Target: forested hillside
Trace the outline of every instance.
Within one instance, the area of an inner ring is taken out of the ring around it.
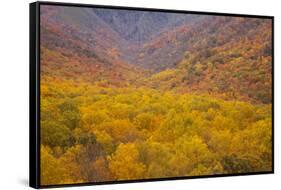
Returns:
[[[271,89],[272,83],[271,79],[272,69],[272,61],[271,22],[260,19],[238,18],[213,18],[211,24],[206,22],[202,24],[203,28],[199,27],[191,30],[191,31],[183,27],[178,31],[170,32],[175,35],[170,39],[165,36],[156,40],[159,46],[158,52],[163,50],[161,46],[166,47],[166,43],[181,44],[176,46],[186,45],[184,56],[172,67],[168,65],[169,68],[152,76],[148,81],[154,87],[164,89],[178,89],[185,92],[193,92],[206,93],[221,97],[225,99],[232,99],[262,103],[270,103],[272,99]],[[171,56],[173,58],[173,53],[177,54],[178,49],[176,47]],[[159,53],[154,53],[156,57],[164,57],[159,55]],[[150,44],[146,49],[153,49]]]
[[[272,165],[272,45],[271,20],[264,18],[253,18],[166,13],[70,7],[43,5],[41,9],[41,101],[41,185],[63,184],[186,176],[242,173],[271,171]]]

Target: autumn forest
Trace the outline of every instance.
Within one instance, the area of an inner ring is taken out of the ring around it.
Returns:
[[[41,185],[50,185],[113,181],[209,175],[264,172],[272,171],[272,20],[267,18],[238,17],[125,10],[46,5],[40,5],[40,51],[41,77],[40,98],[41,150],[40,155]]]

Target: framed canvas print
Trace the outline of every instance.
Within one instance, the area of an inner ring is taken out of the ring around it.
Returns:
[[[46,2],[30,3],[30,186],[35,188],[163,180],[258,174],[274,173],[273,92],[273,57],[273,20],[273,16],[264,16],[138,8]]]

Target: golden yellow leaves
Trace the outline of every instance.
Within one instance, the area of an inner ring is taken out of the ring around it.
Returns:
[[[141,87],[142,88],[107,88],[83,83],[79,86],[75,85],[70,81],[49,83],[49,87],[44,89],[43,100],[41,106],[41,135],[42,143],[41,152],[42,184],[56,184],[82,182],[90,182],[184,176],[263,171],[270,171],[272,166],[271,147],[271,105],[255,105],[245,102],[227,101],[208,96],[187,93],[179,94],[172,91],[163,91]]]
[[[121,143],[114,154],[108,158],[109,160],[109,167],[113,174],[120,180],[136,179],[140,179],[143,178],[145,171],[145,165],[140,162],[139,161],[139,153],[135,144],[131,143],[125,144]]]

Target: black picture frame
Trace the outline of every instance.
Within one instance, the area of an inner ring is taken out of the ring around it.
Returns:
[[[78,186],[91,185],[114,184],[126,183],[141,182],[163,181],[201,178],[221,177],[242,176],[251,175],[270,174],[274,174],[274,16],[253,15],[243,14],[224,13],[212,12],[189,11],[183,10],[171,10],[165,9],[145,8],[133,7],[94,5],[89,4],[67,3],[41,1],[40,1],[29,4],[29,16],[30,14],[29,22],[30,55],[30,61],[29,102],[29,153],[29,183],[30,187],[37,188],[67,187]],[[272,23],[272,169],[271,171],[230,174],[209,175],[197,176],[184,176],[180,177],[158,178],[149,179],[129,180],[98,182],[56,185],[41,185],[40,182],[40,5],[70,6],[73,7],[86,7],[125,10],[148,11],[158,12],[179,13],[224,16],[237,17],[258,18],[271,19]]]

